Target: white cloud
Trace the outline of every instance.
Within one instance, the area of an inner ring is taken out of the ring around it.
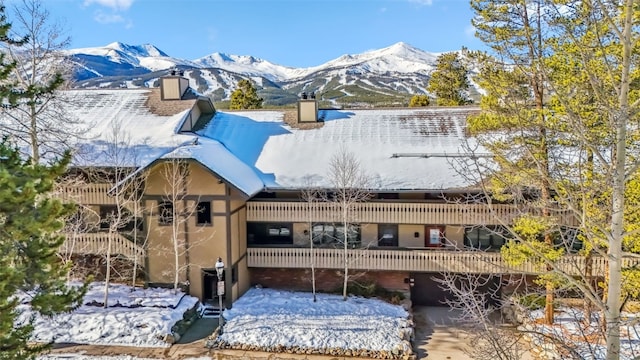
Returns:
[[[107,14],[101,11],[97,11],[94,15],[94,20],[99,23],[103,24],[120,23],[125,21],[125,20],[121,15],[117,14]]]
[[[378,10],[380,11],[378,12],[383,13],[387,11],[387,8],[385,7],[383,7]]]
[[[420,4],[418,5],[423,5],[428,6],[432,5],[433,1],[434,0],[409,0],[410,2]]]
[[[95,3],[96,4],[111,8],[119,11],[123,10],[127,10],[132,4],[134,0],[84,0],[84,5],[87,6]]]

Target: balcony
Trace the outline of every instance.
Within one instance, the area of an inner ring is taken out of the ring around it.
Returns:
[[[533,264],[529,263],[514,267],[506,264],[499,253],[471,251],[423,250],[377,250],[355,249],[347,251],[347,259],[350,269],[364,270],[398,271],[439,273],[444,272],[478,274],[506,274],[513,273],[538,274],[547,270],[536,268]],[[307,248],[248,248],[248,266],[256,268],[311,268],[311,250]],[[327,269],[344,269],[344,249],[314,249],[315,257],[315,267]],[[567,255],[560,263],[561,270],[573,275],[583,275],[585,267],[584,257],[576,255]],[[605,274],[607,262],[604,257],[593,257],[593,274]],[[640,263],[640,258],[623,258],[623,267],[628,267]]]
[[[111,234],[104,232],[98,232],[96,233],[88,233],[66,234],[66,240],[57,252],[63,256],[92,254],[99,255],[106,255],[109,241],[109,236],[112,236],[111,241],[111,255],[120,254],[132,260],[136,255],[141,262],[144,258],[145,254],[144,248],[136,244],[119,234]]]
[[[352,222],[367,223],[425,224],[476,225],[476,224],[499,225],[499,219],[509,222],[520,214],[518,209],[510,205],[494,205],[490,208],[482,204],[450,204],[395,202],[369,202],[354,204]],[[266,202],[250,201],[247,205],[247,221],[276,222],[306,222],[311,219],[317,222],[330,222],[338,220],[340,216],[335,203],[328,202],[311,204],[304,202]]]
[[[89,205],[115,205],[115,199],[107,194],[112,185],[107,183],[83,183],[72,186],[62,186],[58,188],[60,198],[67,201],[72,201],[80,204]]]

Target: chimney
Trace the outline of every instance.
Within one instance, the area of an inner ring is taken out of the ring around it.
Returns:
[[[183,76],[184,74],[183,70],[172,69],[169,75],[161,77],[160,80],[161,100],[181,100],[189,86],[189,80]]]
[[[316,98],[315,93],[311,92],[310,94],[303,92],[300,99],[297,104],[298,116],[298,123],[313,122],[318,122],[318,104]]]

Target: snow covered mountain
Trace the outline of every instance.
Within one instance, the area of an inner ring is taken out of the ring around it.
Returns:
[[[405,43],[400,42],[388,47],[359,54],[348,54],[317,66],[306,68],[295,68],[283,66],[251,56],[243,56],[215,53],[192,61],[172,57],[150,44],[134,46],[116,42],[103,47],[76,49],[66,52],[78,66],[76,77],[77,87],[133,87],[156,86],[159,77],[176,67],[183,69],[193,88],[217,101],[227,100],[240,79],[249,78],[258,85],[260,94],[268,104],[281,105],[295,102],[301,92],[314,92],[322,99],[338,105],[360,104],[395,105],[406,103],[411,94],[424,93],[439,54],[426,52]]]

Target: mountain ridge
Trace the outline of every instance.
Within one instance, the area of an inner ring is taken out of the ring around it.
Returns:
[[[194,60],[188,60],[170,56],[152,44],[133,45],[115,42],[102,47],[86,48],[66,50],[67,54],[77,66],[75,87],[85,88],[104,87],[157,87],[158,79],[173,68],[180,68],[188,79],[192,88],[218,102],[227,101],[240,79],[251,79],[257,86],[260,94],[268,105],[285,105],[294,103],[301,92],[313,92],[319,94],[319,98],[334,106],[396,106],[406,104],[412,94],[425,94],[430,75],[440,54],[427,52],[400,41],[385,48],[371,50],[356,54],[346,54],[317,66],[302,68],[284,66],[250,55],[235,55],[216,52]]]

